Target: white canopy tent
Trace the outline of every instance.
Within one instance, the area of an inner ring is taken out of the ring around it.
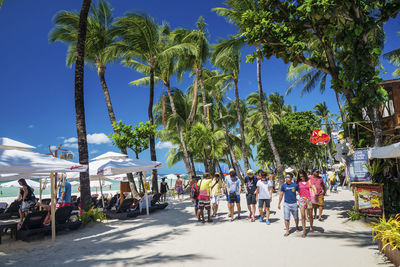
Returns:
[[[90,187],[93,188],[99,188],[100,186],[98,182],[96,181],[90,181]],[[107,186],[113,185],[112,184],[112,183],[108,181],[102,181],[102,187]],[[73,181],[69,183],[72,185],[70,186],[79,186],[80,184],[80,182],[78,181]]]
[[[35,147],[9,138],[5,137],[1,137],[0,140],[0,149],[10,149],[27,150],[34,149]]]
[[[14,173],[10,174],[0,174],[0,182],[17,180],[22,178],[25,179],[45,179],[50,177],[50,174],[48,173],[25,173],[21,174]]]
[[[101,183],[102,185],[105,181],[103,180],[122,180],[126,179],[126,173],[145,171],[150,170],[154,168],[159,168],[158,165],[162,167],[162,163],[158,162],[148,161],[136,159],[131,159],[127,157],[127,155],[114,152],[108,152],[93,159],[89,164],[89,176],[91,181],[98,181],[98,188],[100,188],[103,206],[104,208],[104,202]],[[79,179],[79,173],[67,173],[67,179],[71,180],[75,180]],[[101,167],[106,166],[108,167]]]
[[[27,173],[39,173],[62,172],[82,172],[86,171],[87,167],[86,165],[82,165],[65,160],[53,157],[48,155],[40,154],[35,152],[12,149],[12,150],[0,150],[0,174],[5,174],[16,173],[20,174]]]
[[[128,157],[128,155],[120,153],[116,153],[116,152],[109,151],[91,160],[94,161],[95,161],[107,159],[124,159]]]
[[[15,180],[13,181],[1,184],[0,183],[0,187],[8,188],[11,187],[21,188],[17,180]],[[29,179],[25,179],[26,182],[30,187],[35,188],[40,188],[40,183],[34,181]]]
[[[111,160],[113,159],[108,160],[102,164],[97,168],[97,175],[102,176],[109,176],[135,172],[148,171],[154,169],[158,169],[163,167],[163,164],[161,162],[153,161],[149,161],[134,159],[127,158],[122,160]]]
[[[110,160],[106,163],[100,166],[97,170],[97,175],[101,175],[106,176],[122,174],[128,173],[139,172],[144,171],[142,172],[149,171],[155,169],[162,168],[163,166],[162,162],[152,161],[148,161],[136,159],[131,159],[127,158],[122,160]],[[149,201],[147,191],[145,189],[146,211],[149,216]]]
[[[400,142],[390,145],[381,147],[377,147],[369,148],[368,151],[368,156],[370,159],[375,158],[379,158],[383,159],[384,158],[400,158]]]
[[[76,163],[46,155],[24,150],[25,149],[16,149],[12,146],[23,144],[15,144],[16,141],[11,144],[7,143],[0,150],[0,174],[9,174],[46,173],[50,173],[51,187],[51,211],[52,221],[55,222],[55,204],[54,200],[55,196],[54,183],[54,172],[83,172],[87,170],[87,165],[81,165]],[[55,223],[52,223],[52,240],[55,241]],[[12,148],[14,149],[7,149]]]

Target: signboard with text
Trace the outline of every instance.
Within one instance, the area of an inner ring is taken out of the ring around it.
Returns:
[[[383,187],[381,184],[363,183],[356,183],[354,185],[356,209],[359,213],[375,216],[381,216],[383,213]]]
[[[368,169],[367,167],[368,163],[368,154],[367,150],[355,150],[353,156],[347,158],[347,165],[349,177],[350,182],[369,182],[370,180]]]

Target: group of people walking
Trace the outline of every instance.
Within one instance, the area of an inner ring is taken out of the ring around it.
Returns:
[[[273,173],[269,175],[264,171],[260,170],[255,174],[253,170],[248,170],[243,185],[241,180],[237,177],[234,169],[230,169],[229,174],[224,180],[218,172],[213,177],[208,173],[204,173],[203,178],[199,180],[192,178],[189,183],[191,187],[190,194],[191,199],[194,204],[195,215],[198,220],[204,223],[213,221],[212,218],[218,216],[219,199],[225,194],[228,207],[228,216],[231,222],[237,220],[241,219],[241,192],[245,192],[248,211],[248,219],[253,223],[256,219],[256,206],[258,205],[259,222],[270,225],[270,207],[275,189],[275,177]],[[300,231],[298,211],[300,209],[303,237],[307,236],[306,221],[309,221],[309,231],[314,232],[313,225],[314,219],[323,220],[322,214],[324,205],[324,197],[326,193],[326,188],[324,180],[320,174],[319,170],[314,169],[309,173],[303,170],[299,170],[296,177],[293,169],[288,168],[285,172],[285,182],[280,188],[278,203],[278,209],[283,208],[284,218],[286,230],[284,236],[289,236],[290,217],[293,217],[296,227],[296,231]],[[235,207],[237,210],[237,215],[235,218]],[[205,209],[207,213],[207,219],[204,213]]]

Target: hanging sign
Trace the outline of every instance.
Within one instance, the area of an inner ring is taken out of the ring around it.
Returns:
[[[359,150],[354,150],[354,155],[347,158],[347,163],[349,178],[350,182],[368,182],[370,181],[370,177],[369,172],[367,167],[368,163],[368,151],[365,149],[357,149]]]
[[[310,140],[310,142],[316,145],[322,145],[327,144],[330,140],[330,139],[329,135],[324,132],[325,131],[319,130],[314,130],[311,135]]]

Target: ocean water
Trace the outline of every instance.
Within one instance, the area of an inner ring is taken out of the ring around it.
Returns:
[[[6,182],[0,182],[0,197],[13,197],[17,198],[19,194],[19,188],[12,187],[8,188],[1,187],[1,183],[2,184]],[[112,183],[112,185],[103,187],[103,191],[119,191],[120,189],[120,182],[118,181],[108,181]],[[72,195],[78,195],[79,193],[78,189],[78,185],[74,186],[72,186]],[[170,188],[174,188],[173,187],[175,183],[175,179],[166,179]],[[47,186],[45,190],[44,189],[42,195],[50,195],[50,186]],[[93,187],[92,189],[91,187],[91,193],[94,194],[96,193],[100,193],[100,188],[96,187],[98,188]],[[34,192],[36,197],[39,198],[39,188],[34,188]],[[31,179],[34,181],[39,182],[39,180],[37,179]],[[135,180],[136,186],[138,186],[136,178]],[[161,183],[161,180],[158,182]]]

